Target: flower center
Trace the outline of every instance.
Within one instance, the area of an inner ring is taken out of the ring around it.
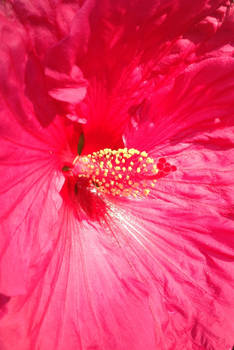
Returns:
[[[131,149],[125,148],[114,150],[107,148],[85,156],[78,156],[74,159],[73,164],[72,175],[81,180],[82,178],[87,180],[90,190],[115,196],[138,197],[147,196],[150,192],[151,188],[155,186],[157,179],[168,174],[170,171],[174,171],[176,167],[171,167],[163,158],[156,164],[153,158],[149,157],[145,151],[140,152],[139,150],[132,148]]]

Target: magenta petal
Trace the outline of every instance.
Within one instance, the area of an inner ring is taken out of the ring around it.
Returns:
[[[80,7],[78,1],[66,2],[60,1],[53,2],[49,2],[45,0],[41,0],[36,2],[30,2],[22,0],[9,0],[7,4],[3,4],[3,10],[8,13],[19,22],[27,29],[35,54],[43,59],[46,55],[48,50],[59,41],[63,37],[68,35],[70,31],[70,26],[71,22],[74,18],[77,11]]]
[[[129,147],[136,143],[141,143],[144,149],[156,147],[154,152],[157,157],[159,149],[163,149],[167,143],[176,144],[188,137],[190,138],[199,133],[204,133],[227,126],[233,125],[233,106],[232,101],[234,97],[233,91],[234,87],[234,62],[233,58],[225,57],[205,59],[202,62],[191,64],[170,83],[170,87],[164,87],[156,91],[153,95],[146,114],[144,110],[141,113],[142,117],[141,127],[136,128],[133,123],[126,135],[127,143]],[[154,137],[156,132],[157,138]]]
[[[70,26],[70,30],[67,36],[66,36],[55,45],[50,48],[47,53],[46,61],[46,65],[51,69],[60,72],[67,73],[71,72],[72,68],[73,67],[78,56],[84,54],[87,49],[90,31],[89,23],[89,19],[90,13],[93,8],[95,0],[86,0],[83,5],[79,9],[76,14],[71,20]]]
[[[1,174],[0,191],[0,210],[1,232],[0,248],[1,264],[0,283],[1,293],[12,296],[26,293],[37,273],[41,273],[43,267],[53,246],[53,236],[50,231],[57,219],[56,202],[59,207],[59,196],[57,186],[58,178],[55,182],[55,173],[58,166],[55,152],[59,150],[64,141],[64,135],[58,132],[60,123],[53,119],[53,125],[49,127],[50,120],[40,119],[33,113],[37,106],[41,106],[46,92],[42,89],[40,97],[32,103],[25,93],[25,72],[28,55],[26,49],[27,42],[25,33],[20,26],[7,21],[1,21],[2,29],[1,54],[2,60],[0,76],[0,118],[1,122],[0,131],[0,170]],[[53,211],[53,217],[48,217],[47,211]],[[40,77],[39,72],[35,78]],[[44,232],[43,236],[38,232]],[[31,97],[36,97],[32,93]]]

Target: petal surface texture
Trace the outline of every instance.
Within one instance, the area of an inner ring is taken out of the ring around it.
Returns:
[[[0,350],[230,350],[234,343],[234,55],[234,13],[232,1],[216,0],[147,0],[51,0],[9,0],[0,2],[0,175]]]

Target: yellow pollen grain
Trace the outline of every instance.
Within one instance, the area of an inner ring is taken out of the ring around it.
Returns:
[[[136,152],[136,150],[132,148],[128,150],[128,153],[132,155],[134,155]]]
[[[116,165],[115,170],[120,171],[121,169],[118,165],[117,167]]]
[[[136,173],[140,173],[141,172],[141,168],[139,166],[136,171],[138,172]]]
[[[148,195],[150,191],[149,189],[144,189],[143,193],[146,195]]]
[[[140,153],[142,157],[147,157],[148,154],[144,151]]]
[[[132,167],[129,166],[128,169],[130,171],[132,171]]]

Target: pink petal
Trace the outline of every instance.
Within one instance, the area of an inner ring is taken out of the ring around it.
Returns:
[[[141,142],[142,146],[156,157],[160,156],[172,160],[177,167],[176,173],[158,182],[148,203],[135,203],[134,209],[127,205],[126,212],[140,218],[137,230],[133,228],[132,238],[144,247],[161,266],[155,270],[156,277],[163,270],[162,280],[166,278],[164,268],[172,274],[167,279],[168,313],[172,312],[174,318],[178,315],[185,317],[184,327],[176,341],[179,350],[191,340],[186,340],[186,321],[191,331],[192,339],[206,349],[229,348],[233,341],[233,310],[231,301],[233,296],[233,250],[234,246],[233,233],[233,164],[231,160],[234,156],[233,93],[233,79],[234,67],[232,58],[207,59],[200,63],[192,65],[176,79],[170,92],[162,91],[161,97],[152,108],[152,118],[142,118],[142,122],[132,126],[125,135],[126,145],[130,147]],[[171,347],[174,342],[169,340],[166,349]],[[171,325],[172,319],[167,326],[169,332]],[[147,264],[153,269],[153,261]],[[177,324],[183,325],[181,318]],[[201,309],[202,316],[196,313]],[[162,334],[167,334],[165,328]],[[144,226],[140,223],[144,219]],[[186,305],[186,296],[189,298]],[[184,331],[185,338],[181,337]],[[175,305],[173,299],[177,300]],[[128,227],[132,227],[129,222]]]
[[[44,57],[49,49],[59,41],[63,37],[69,34],[71,21],[74,19],[76,13],[80,6],[77,1],[66,3],[62,1],[49,2],[45,0],[41,0],[36,2],[29,2],[22,0],[10,0],[8,3],[8,8],[4,8],[4,10],[16,18],[17,22],[22,23],[25,28],[27,28],[34,50],[39,57]]]
[[[142,109],[140,116],[142,120],[140,129],[133,121],[139,121],[139,117],[135,114],[129,130],[130,135],[126,134],[127,146],[132,148],[134,144],[141,143],[143,148],[147,151],[155,146],[154,155],[158,155],[159,150],[181,141],[186,136],[191,137],[199,133],[203,133],[233,124],[232,120],[233,106],[231,102],[233,100],[234,62],[233,58],[224,57],[214,58],[206,59],[201,62],[189,65],[186,69],[170,82],[170,85],[156,90],[151,100],[148,104],[148,110]]]
[[[59,178],[56,174],[56,159],[54,155],[56,139],[52,139],[52,134],[50,134],[50,143],[46,144],[44,137],[40,139],[39,132],[37,136],[32,132],[28,132],[17,123],[12,114],[8,113],[8,122],[2,123],[0,160],[1,158],[1,171],[0,200],[1,240],[0,249],[1,263],[0,284],[1,292],[9,296],[13,295],[24,294],[30,286],[33,279],[43,271],[43,267],[52,251],[53,245],[53,228],[57,220],[57,210],[61,204],[61,200],[57,190],[61,188],[59,182]],[[52,216],[48,216],[48,212],[52,213]]]
[[[35,347],[55,349],[72,348],[80,349],[84,348],[97,349],[126,348],[141,349],[145,344],[149,349],[155,347],[155,337],[149,303],[148,294],[143,283],[133,274],[126,260],[122,259],[122,250],[116,245],[112,260],[108,254],[104,256],[101,251],[106,249],[100,241],[100,234],[105,235],[104,230],[97,230],[86,224],[80,228],[75,221],[67,217],[66,226],[69,222],[74,230],[78,230],[81,234],[71,237],[72,242],[66,238],[66,228],[59,225],[60,229],[56,252],[47,269],[43,278],[32,292],[30,299],[16,298],[8,305],[9,313],[4,320],[3,327],[7,325],[8,320],[13,312],[15,321],[6,331],[4,337],[10,347],[14,347],[16,343],[13,335],[17,328],[18,336],[18,349],[30,349]],[[111,244],[111,238],[105,237],[106,245]],[[17,315],[16,308],[22,305],[21,311]],[[30,330],[30,338],[24,337]],[[26,325],[19,327],[17,322]],[[62,215],[69,215],[65,211]],[[147,333],[143,332],[146,326]],[[46,302],[49,296],[50,302]]]

